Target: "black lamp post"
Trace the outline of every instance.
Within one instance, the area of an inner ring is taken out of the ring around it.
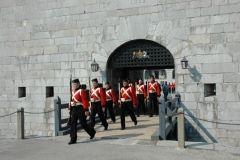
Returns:
[[[97,62],[96,64],[95,58],[94,60],[91,64],[92,73],[93,72],[97,72],[99,68],[99,64]]]
[[[182,69],[187,69],[188,63],[188,61],[185,57],[184,55],[184,57],[181,61]]]

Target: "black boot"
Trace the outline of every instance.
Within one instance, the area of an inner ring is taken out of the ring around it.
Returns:
[[[76,142],[76,140],[72,139],[71,139],[69,143],[68,142],[69,145],[77,143]]]
[[[104,129],[104,130],[108,130],[108,124],[107,124]]]
[[[95,131],[93,135],[93,136],[90,137],[90,139],[93,139],[95,137],[96,131]]]
[[[137,125],[137,119],[134,123],[134,125]]]

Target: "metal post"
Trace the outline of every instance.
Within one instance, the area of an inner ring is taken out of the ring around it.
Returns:
[[[178,120],[177,118],[178,126],[178,147],[181,148],[185,148],[185,139],[184,134],[185,136],[184,120],[184,110],[181,108],[179,108],[178,111]]]
[[[159,135],[160,133],[159,138],[161,140],[165,140],[166,138],[166,127],[165,116],[164,112],[165,114],[165,101],[163,97],[163,96],[160,97],[159,112]]]
[[[17,139],[24,139],[24,109],[22,106],[20,110],[19,108],[17,111]]]
[[[60,131],[61,125],[60,121],[61,119],[61,110],[60,106],[61,104],[61,100],[58,96],[54,98],[54,105],[55,113],[54,111],[55,126],[55,136],[56,136],[60,135],[57,133]]]

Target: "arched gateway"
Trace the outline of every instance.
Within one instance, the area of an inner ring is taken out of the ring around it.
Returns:
[[[158,75],[159,73],[153,70],[170,69],[174,69],[174,60],[172,54],[164,47],[158,43],[149,40],[145,40],[139,39],[141,40],[133,40],[125,43],[117,48],[110,56],[107,63],[107,67],[108,69],[107,73],[108,81],[114,86],[112,87],[116,89],[119,78],[122,79],[129,77],[132,81],[136,81],[138,77],[139,78],[146,79],[149,74],[153,74]],[[160,74],[160,76],[164,76],[164,72]],[[148,72],[146,75],[146,70]]]

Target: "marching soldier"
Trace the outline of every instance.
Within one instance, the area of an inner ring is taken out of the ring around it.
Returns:
[[[176,93],[175,92],[175,83],[172,83],[172,94]]]
[[[171,90],[172,86],[170,82],[169,83],[168,85],[169,89],[169,93],[171,94]]]
[[[150,78],[150,82],[148,83],[149,95],[149,110],[150,114],[149,117],[152,117],[153,115],[154,109],[155,111],[157,116],[158,107],[158,103],[157,102],[161,94],[161,90],[157,82],[155,82],[155,79],[153,75],[151,75]]]
[[[131,86],[130,88],[129,86],[127,78],[126,80],[123,80],[123,87],[121,89],[120,94],[120,98],[121,96],[119,103],[120,101],[121,109],[121,129],[124,130],[125,128],[125,112],[127,111],[135,125],[137,125],[137,119],[135,115],[134,114],[134,110],[136,107],[136,94],[134,89],[133,91]]]
[[[137,100],[137,115],[139,118],[140,110],[141,106],[145,116],[146,113],[146,110],[144,100],[146,97],[146,93],[147,95],[146,91],[146,87],[143,83],[142,79],[141,78],[137,81],[139,82],[136,88]]]
[[[128,83],[129,87],[131,87],[134,92],[135,90],[135,85],[131,82],[130,78],[127,78]],[[128,114],[128,111],[126,111],[125,115],[127,118]]]
[[[91,104],[91,113],[90,117],[91,121],[91,127],[94,128],[95,124],[95,119],[96,113],[97,113],[104,127],[104,130],[107,130],[108,128],[108,124],[105,118],[104,117],[105,108],[106,102],[105,94],[103,88],[99,88],[98,85],[98,80],[96,79],[92,79],[92,83],[93,87],[90,92],[91,98],[90,96]]]
[[[111,117],[111,119],[115,124],[116,118],[115,120],[115,115],[113,109],[115,107],[116,103],[116,96],[114,90],[112,89],[111,88],[109,84],[109,83],[108,81],[105,85],[106,91],[106,101],[105,116],[105,120],[107,117],[107,108]]]
[[[93,139],[95,135],[96,131],[87,124],[86,119],[86,118],[89,114],[89,104],[87,98],[86,92],[84,90],[80,89],[80,83],[79,79],[74,79],[76,80],[72,80],[72,87],[73,85],[72,96],[71,105],[69,108],[69,112],[72,116],[71,121],[71,126],[70,135],[71,139],[69,143],[68,144],[70,145],[76,143],[77,139],[77,121],[80,120],[81,125],[86,132],[90,135],[90,139]],[[73,109],[70,109],[71,106]]]

